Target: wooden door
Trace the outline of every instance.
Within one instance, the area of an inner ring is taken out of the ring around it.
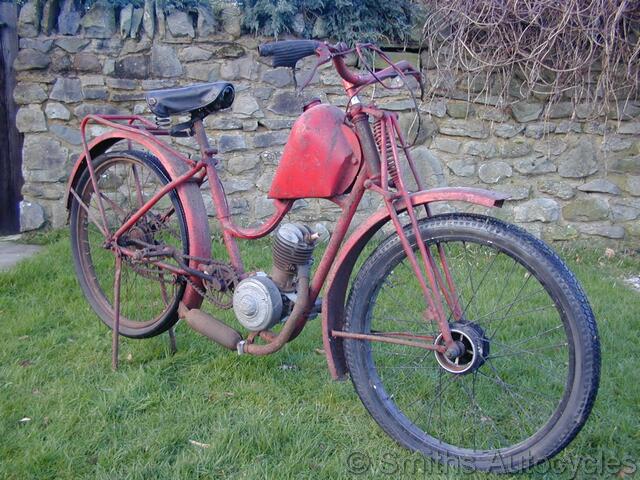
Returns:
[[[19,203],[21,199],[22,176],[21,164],[22,135],[18,132],[15,125],[16,107],[13,97],[13,91],[15,84],[15,78],[12,66],[18,51],[18,40],[16,28],[17,18],[17,8],[14,2],[0,2],[0,234],[7,234],[19,232]]]

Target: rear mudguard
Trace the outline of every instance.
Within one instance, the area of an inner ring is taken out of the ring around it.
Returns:
[[[344,325],[344,312],[347,287],[355,264],[362,250],[375,233],[391,219],[386,209],[380,209],[359,226],[343,245],[327,278],[325,294],[322,305],[322,327],[323,343],[329,369],[332,376],[336,380],[344,378],[347,371],[343,348],[343,339],[331,336],[331,330],[342,330]],[[503,203],[509,196],[505,194],[481,189],[460,187],[456,188],[445,187],[422,191],[411,194],[411,203],[415,206],[441,201],[461,201],[489,207],[501,207]],[[401,203],[398,207],[398,211],[406,211],[406,206]]]
[[[184,211],[184,217],[186,221],[190,255],[205,258],[210,258],[211,252],[211,239],[205,206],[197,183],[188,181],[175,188]],[[121,141],[130,141],[155,156],[171,179],[177,178],[188,171],[188,165],[157,142],[142,134],[128,133],[126,136],[117,131],[112,131],[99,136],[89,143],[89,152],[92,159],[107,151],[117,143]],[[65,199],[66,206],[69,211],[73,197],[70,192],[71,188],[75,188],[81,176],[87,168],[86,157],[83,151],[76,162],[68,181]],[[197,308],[202,304],[202,298],[191,285],[187,285],[182,301],[190,309]],[[200,280],[192,278],[196,285],[202,287]],[[191,262],[190,266],[197,269],[197,264]]]

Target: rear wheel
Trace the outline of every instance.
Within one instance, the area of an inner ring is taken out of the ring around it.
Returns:
[[[414,347],[352,339],[345,340],[344,345],[349,372],[359,397],[378,424],[400,444],[440,461],[469,468],[508,473],[527,468],[554,456],[572,440],[588,418],[597,391],[600,365],[599,343],[594,317],[584,293],[572,273],[549,247],[521,229],[484,216],[455,214],[434,217],[420,222],[421,235],[437,260],[437,246],[444,248],[463,312],[462,318],[455,318],[445,304],[453,338],[465,346],[463,355],[453,360],[435,352]],[[394,332],[395,336],[420,335],[443,344],[397,234],[384,241],[366,261],[354,281],[346,313],[346,330],[353,333],[380,334]],[[415,236],[408,234],[412,246],[416,248]]]
[[[76,186],[76,190],[89,212],[74,198],[72,203],[70,215],[71,243],[76,273],[85,296],[102,321],[111,328],[114,320],[113,293],[115,266],[115,257],[112,250],[104,247],[105,237],[90,218],[102,223],[96,195],[88,171],[84,171]],[[160,269],[149,262],[136,262],[124,256],[122,264],[120,333],[131,338],[145,338],[161,334],[177,322],[177,308],[185,289],[185,283],[175,275]],[[157,158],[144,152],[132,151],[117,151],[97,156],[93,161],[98,186],[110,232],[114,232],[170,180]],[[168,193],[126,233],[120,243],[135,251],[144,248],[136,240],[156,246],[170,246],[180,253],[187,254],[189,246],[187,230],[182,206],[175,190]],[[161,258],[164,262],[176,265],[175,259]]]

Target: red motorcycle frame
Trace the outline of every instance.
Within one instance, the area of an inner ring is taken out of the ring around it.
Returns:
[[[84,151],[75,164],[68,183],[67,206],[75,198],[88,213],[90,219],[105,236],[105,245],[115,253],[116,271],[114,283],[114,368],[117,362],[120,285],[121,258],[135,256],[137,251],[118,245],[118,239],[162,198],[174,189],[183,205],[190,245],[188,266],[178,267],[159,260],[148,261],[176,275],[190,278],[179,311],[180,315],[199,307],[204,299],[194,286],[203,288],[197,258],[209,259],[211,255],[211,237],[205,209],[199,186],[208,180],[229,261],[241,278],[246,275],[236,239],[258,239],[272,232],[290,210],[295,200],[321,186],[327,192],[307,196],[322,197],[338,205],[342,211],[323,256],[312,279],[304,272],[299,276],[298,296],[293,310],[280,332],[262,331],[238,343],[240,353],[260,355],[273,353],[297,336],[303,328],[323,286],[327,287],[322,303],[322,336],[329,369],[334,379],[342,378],[346,372],[342,343],[344,337],[405,345],[455,354],[456,344],[452,339],[443,301],[457,319],[461,314],[454,283],[448,269],[445,253],[440,249],[436,259],[422,242],[417,221],[417,209],[422,208],[429,217],[431,202],[460,201],[490,207],[500,207],[508,195],[475,188],[441,188],[427,189],[419,177],[407,143],[399,126],[397,115],[377,107],[360,103],[357,94],[364,87],[397,76],[420,76],[407,62],[398,62],[379,72],[359,75],[349,71],[344,60],[347,49],[317,43],[318,66],[330,60],[341,77],[346,92],[350,99],[346,114],[334,107],[324,108],[312,102],[297,121],[291,134],[269,196],[273,201],[277,211],[258,228],[242,228],[233,222],[216,166],[220,160],[209,144],[201,118],[193,121],[193,131],[200,149],[200,159],[190,159],[161,140],[169,131],[138,115],[89,115],[80,123]],[[348,333],[343,328],[346,289],[356,261],[368,241],[389,221],[393,224],[420,285],[428,307],[424,315],[437,320],[444,344],[434,344],[435,337],[415,336],[401,332],[388,332],[383,335]],[[94,218],[74,188],[85,170],[89,171],[94,190],[98,188],[91,160],[119,143],[137,144],[157,157],[172,180],[114,232],[109,233],[100,195],[97,200],[101,218]],[[383,197],[385,207],[372,215],[347,238],[347,233],[363,195],[369,189]],[[306,131],[313,131],[319,128],[333,132],[340,142],[295,142]],[[326,164],[318,170],[320,178],[312,178],[300,164],[302,158],[325,159]],[[419,190],[409,193],[401,173],[401,154],[405,157]],[[108,127],[109,131],[87,143],[86,128],[90,122]],[[407,227],[418,237],[418,256],[414,252],[407,239]],[[337,149],[346,154],[345,159],[328,168]],[[409,225],[403,226],[398,215],[407,212]],[[258,336],[264,343],[255,342]]]

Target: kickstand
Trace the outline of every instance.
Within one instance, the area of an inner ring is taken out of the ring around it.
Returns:
[[[115,260],[114,296],[114,311],[115,315],[113,327],[112,344],[112,370],[117,371],[118,367],[119,341],[120,306],[120,295],[121,273],[122,259],[120,253],[116,251]]]
[[[175,355],[177,352],[177,346],[175,332],[175,326],[172,326],[168,331],[170,351],[171,355]]]

